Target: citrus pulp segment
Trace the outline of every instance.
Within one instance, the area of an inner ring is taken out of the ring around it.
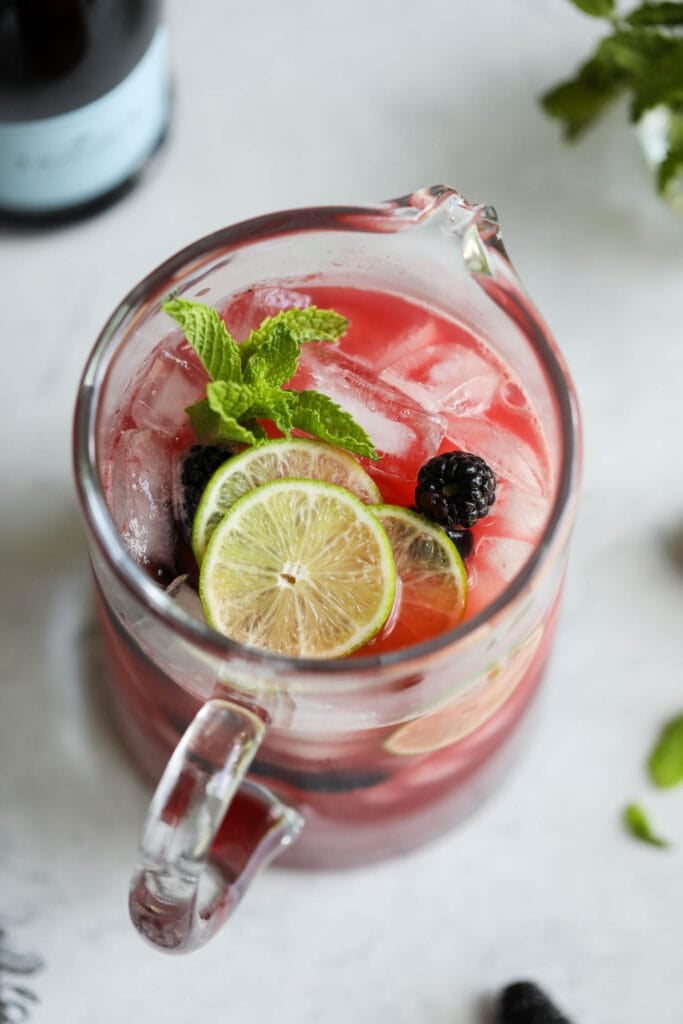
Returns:
[[[334,484],[306,479],[281,479],[264,484],[238,499],[229,509],[213,532],[200,568],[200,595],[209,625],[239,643],[292,656],[312,658],[337,658],[353,652],[378,633],[392,609],[396,587],[395,565],[388,537],[377,517],[351,492]]]
[[[192,546],[197,562],[201,564],[211,535],[227,510],[238,498],[268,481],[285,478],[304,478],[323,481],[341,486],[352,492],[364,503],[381,502],[381,496],[376,484],[352,455],[323,442],[302,438],[285,438],[272,441],[260,446],[251,447],[227,460],[211,478],[202,496],[192,526]]]

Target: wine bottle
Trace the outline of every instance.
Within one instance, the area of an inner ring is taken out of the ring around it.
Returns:
[[[18,217],[49,218],[92,208],[123,192],[137,176],[165,135],[169,113],[169,74],[167,32],[162,20],[161,0],[0,0],[0,212]]]

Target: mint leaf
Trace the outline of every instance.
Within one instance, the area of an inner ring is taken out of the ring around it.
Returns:
[[[633,122],[639,121],[647,111],[661,107],[669,112],[671,120],[667,154],[657,169],[656,182],[658,191],[683,211],[683,135],[679,123],[683,117],[683,0],[646,1],[626,15],[616,12],[617,4],[611,0],[572,0],[575,6],[591,15],[609,17],[613,31],[600,42],[593,56],[581,66],[575,76],[547,91],[540,99],[544,111],[562,123],[565,139],[574,140],[593,124],[613,101],[625,93],[630,94],[629,118]]]
[[[659,166],[657,180],[658,189],[661,194],[670,194],[674,199],[683,195],[683,116],[672,114],[668,137],[668,149],[666,157]]]
[[[293,424],[292,419],[292,412],[296,400],[294,392],[287,392],[278,388],[262,389],[256,393],[254,400],[246,415],[254,418],[259,417],[272,420],[281,432],[286,436],[290,436]]]
[[[197,435],[208,440],[218,440],[221,423],[221,417],[211,409],[206,398],[186,408],[187,413],[194,429]]]
[[[655,746],[650,755],[648,762],[648,767],[651,778],[655,785],[665,788],[671,787],[683,781],[683,713],[669,721],[662,730]]]
[[[240,347],[240,351],[243,368],[252,355],[268,341],[275,330],[282,325],[288,328],[294,339],[300,344],[313,341],[336,341],[343,335],[348,327],[348,322],[344,317],[332,310],[323,310],[313,306],[303,309],[295,308],[282,311],[274,316],[265,319],[258,329],[252,332]]]
[[[251,428],[251,423],[242,424],[237,421],[244,419],[250,420],[248,411],[254,397],[252,389],[245,385],[226,381],[213,381],[207,387],[207,402],[211,410],[218,415],[221,421],[218,436],[221,440],[241,441],[247,444],[254,444],[258,441],[256,434]]]
[[[161,308],[181,326],[189,343],[197,354],[210,377],[215,380],[241,381],[241,363],[238,346],[229,334],[225,325],[215,309],[204,304],[180,298],[174,298],[164,303]]]
[[[585,13],[594,17],[610,18],[614,13],[615,9],[615,4],[614,0],[572,0],[575,6]]]
[[[683,26],[683,2],[661,2],[659,3],[645,3],[630,14],[624,19],[626,23],[635,26],[649,27],[658,26]]]
[[[293,426],[350,452],[373,459],[379,459],[377,451],[363,428],[355,421],[351,415],[335,403],[328,396],[315,391],[290,392],[295,398],[292,411],[292,422]]]
[[[259,346],[242,365],[245,383],[255,386],[266,386],[278,388],[289,380],[296,371],[301,350],[301,345],[287,325],[282,320],[273,326]]]
[[[644,111],[661,103],[674,104],[683,99],[683,39],[638,28],[618,30],[601,42],[595,57],[604,65],[620,71],[633,95],[630,111],[631,121],[637,121]]]
[[[667,848],[670,843],[654,833],[643,808],[636,804],[630,804],[625,809],[623,815],[623,822],[628,831],[636,838],[651,845],[661,848]]]
[[[659,105],[664,105],[676,108],[683,103],[683,37],[662,40],[660,45],[651,48],[644,60],[642,70],[633,83],[633,102],[631,106],[631,121],[637,121],[645,111]]]
[[[245,384],[221,380],[211,382],[207,386],[207,400],[210,408],[224,418],[234,418],[241,419],[247,412],[254,401],[255,393],[254,389]]]
[[[633,81],[646,77],[656,63],[668,50],[671,41],[667,36],[642,29],[619,29],[600,42],[596,56],[602,63],[621,69]]]
[[[199,436],[211,441],[222,442],[238,441],[248,445],[258,444],[258,439],[265,436],[262,430],[255,424],[253,429],[248,429],[238,424],[234,417],[223,417],[209,406],[208,400],[204,399],[190,406],[186,410],[195,431]]]
[[[595,121],[600,117],[610,104],[622,94],[629,82],[629,75],[607,54],[601,53],[581,66],[575,78],[561,83],[541,97],[541,103],[545,112],[563,122],[564,136],[569,141],[576,139]]]
[[[352,416],[322,393],[284,390],[282,386],[296,373],[302,344],[309,341],[335,341],[345,332],[349,321],[334,311],[315,308],[285,310],[267,319],[238,347],[214,308],[188,300],[173,297],[161,307],[179,323],[212,379],[207,385],[206,397],[186,409],[197,435],[213,440],[241,442],[253,446],[268,439],[259,419],[271,420],[286,437],[295,427],[356,454],[375,459],[379,457],[368,435]]]

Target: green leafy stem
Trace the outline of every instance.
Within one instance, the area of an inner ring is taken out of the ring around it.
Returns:
[[[665,723],[649,756],[647,766],[651,781],[659,788],[670,788],[680,785],[683,781],[683,713]],[[663,848],[668,847],[669,843],[656,834],[651,827],[645,810],[638,804],[629,804],[623,815],[624,825],[634,837],[651,845]]]
[[[657,189],[662,194],[672,194],[680,184],[680,176],[683,172],[683,2],[645,2],[624,16],[616,11],[616,0],[572,0],[575,6],[588,15],[607,20],[612,30],[598,45],[592,56],[581,65],[574,77],[562,82],[541,97],[541,104],[547,113],[562,122],[565,138],[575,141],[616,100],[625,95],[630,95],[630,120],[635,123],[648,111],[657,107],[667,108],[669,116],[666,154],[657,167]]]
[[[303,344],[307,342],[332,342],[338,340],[349,326],[346,319],[334,311],[313,307],[286,310],[268,318],[239,345],[231,335],[215,308],[175,296],[161,306],[180,326],[210,377],[204,398],[188,408],[187,412],[198,435],[214,441],[259,445],[268,439],[260,420],[271,420],[286,437],[295,428],[361,456],[377,459],[379,454],[364,429],[344,410],[325,395],[314,390],[294,391],[283,387],[296,373]]]

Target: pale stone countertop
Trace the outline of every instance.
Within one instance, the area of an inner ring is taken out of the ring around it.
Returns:
[[[250,5],[174,0],[169,7],[176,92],[173,132],[157,167],[131,196],[92,220],[51,232],[0,234],[2,281],[2,603],[0,651],[0,919],[13,950],[43,957],[42,972],[3,980],[31,987],[41,1001],[29,1008],[34,1024],[237,1022],[241,1024],[475,1024],[481,997],[520,975],[542,981],[579,1024],[680,1024],[683,1014],[680,923],[683,918],[683,791],[651,791],[642,766],[661,721],[682,708],[683,578],[665,552],[666,535],[683,519],[683,341],[681,323],[683,223],[655,198],[633,140],[616,114],[577,148],[565,148],[534,98],[581,58],[600,28],[561,0],[290,1]],[[500,793],[461,831],[405,859],[354,873],[309,875],[270,870],[228,927],[206,950],[185,959],[168,958],[145,948],[128,924],[125,890],[148,794],[94,699],[99,674],[85,553],[71,480],[68,433],[78,375],[97,332],[118,299],[157,262],[193,239],[232,220],[287,206],[382,199],[442,180],[497,206],[511,257],[563,348],[575,378],[585,417],[586,454],[584,488],[559,635],[536,731],[523,763]],[[675,848],[662,853],[625,837],[619,823],[622,806],[641,799]]]

